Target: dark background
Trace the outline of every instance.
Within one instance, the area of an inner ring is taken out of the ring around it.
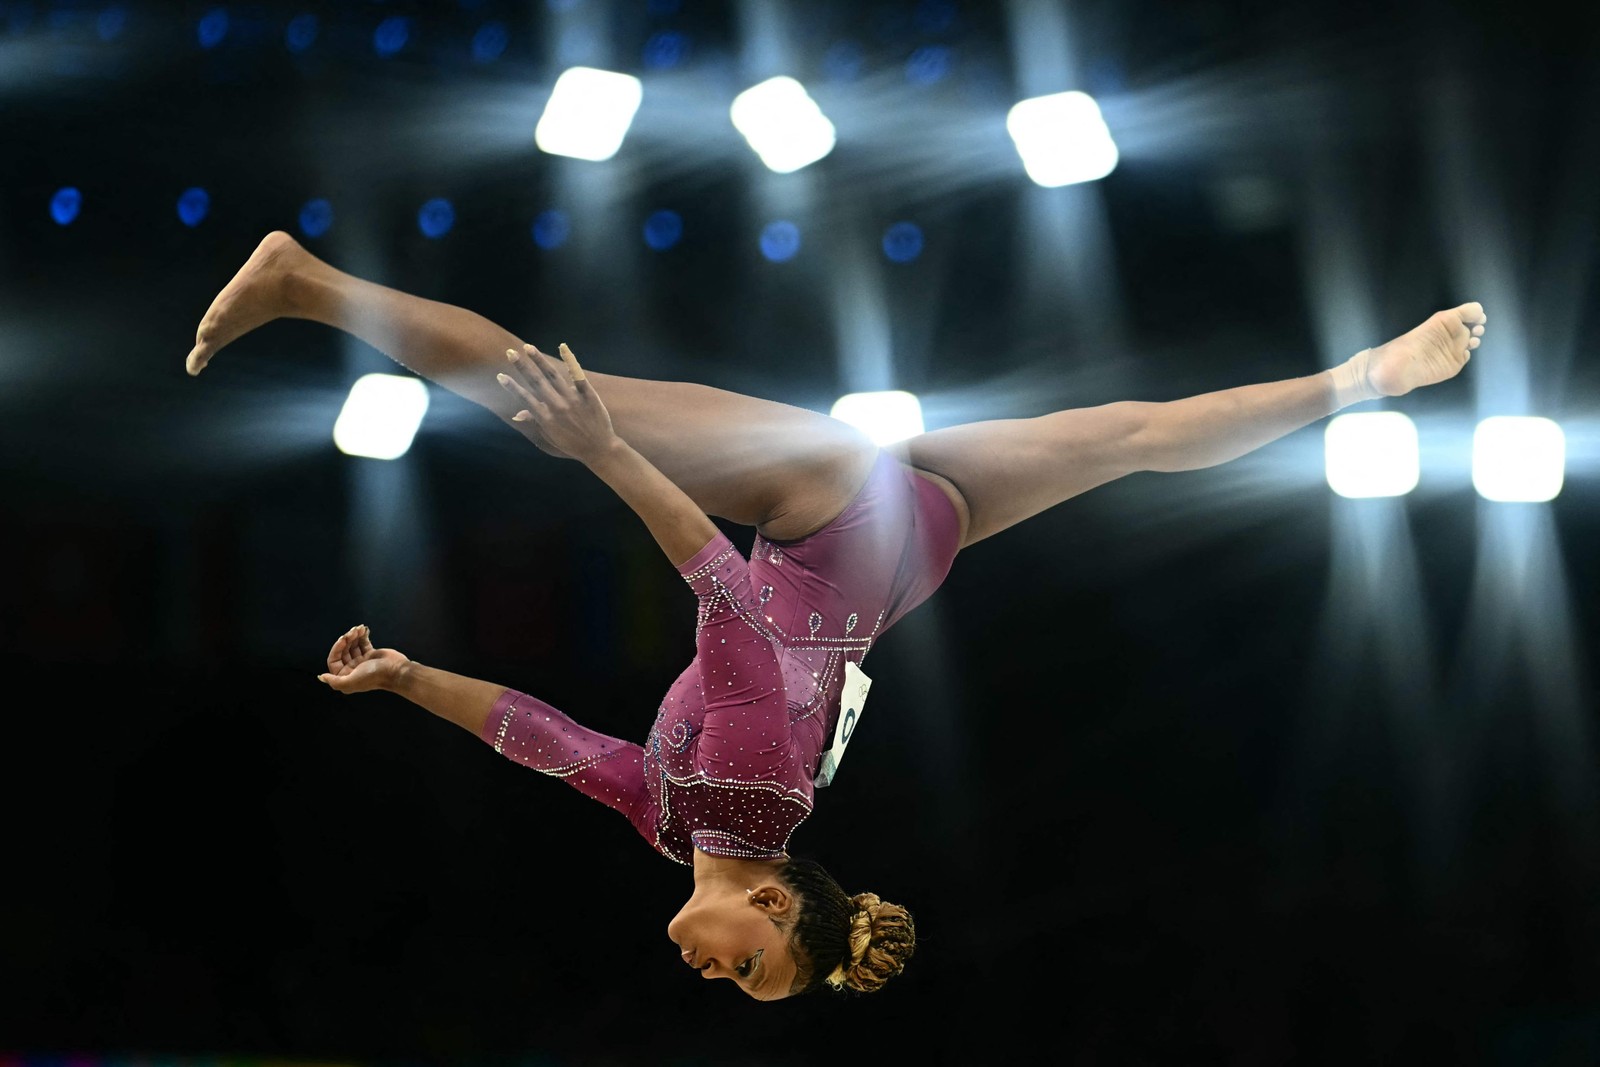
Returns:
[[[1572,1064],[1600,1063],[1600,812],[1595,751],[1597,373],[1592,350],[1600,47],[1592,24],[1531,5],[1186,3],[482,3],[235,4],[214,48],[197,40],[207,5],[0,3],[0,361],[4,699],[0,1055],[24,1062],[699,1063],[906,1062]],[[545,457],[482,411],[438,389],[411,453],[389,464],[333,449],[330,425],[354,376],[395,365],[325,326],[282,320],[240,340],[196,380],[181,368],[200,314],[258,241],[317,195],[334,204],[334,227],[306,247],[354,274],[481,312],[548,349],[565,339],[594,370],[705,382],[823,411],[846,390],[896,386],[919,394],[930,427],[1130,399],[1156,400],[1318,371],[1468,298],[1487,306],[1490,335],[1458,379],[1383,405],[1414,417],[1425,445],[1419,489],[1398,500],[1344,500],[1325,486],[1318,426],[1220,468],[1122,479],[962,552],[945,587],[872,650],[873,714],[792,847],[916,914],[918,957],[882,994],[760,1004],[685,973],[663,931],[691,883],[612,813],[395,697],[333,695],[313,679],[334,636],[359,621],[414,658],[538,694],[593,726],[636,740],[692,649],[693,603],[639,522],[579,466]],[[1024,175],[1003,126],[1016,99],[1072,87],[1099,98],[1123,159],[1102,182],[1042,190]],[[541,154],[531,136],[554,76],[575,61],[639,74],[646,100],[616,158],[588,164]],[[1491,505],[1474,494],[1467,467],[1475,418],[1536,413],[1563,421],[1569,450],[1565,489],[1547,505]],[[840,128],[834,153],[794,175],[768,175],[726,121],[733,94],[776,72],[800,77]],[[760,227],[781,216],[802,226],[800,255],[776,264],[758,253]],[[923,228],[923,255],[895,264],[878,247],[886,226],[905,219]],[[552,206],[572,214],[572,238],[553,250],[530,239],[533,218]],[[646,216],[679,211],[684,238],[661,252],[639,239]],[[415,225],[422,201],[453,200],[456,227],[432,240]],[[404,48],[379,57],[373,31],[389,16],[411,18]],[[173,205],[192,184],[211,192],[210,214],[190,228]],[[290,17],[311,12],[320,32],[298,56],[283,44]],[[490,21],[505,29],[504,53],[475,61],[470,41]],[[84,194],[75,222],[51,221],[50,197],[68,184]],[[678,62],[663,63],[662,32],[682,33]]]

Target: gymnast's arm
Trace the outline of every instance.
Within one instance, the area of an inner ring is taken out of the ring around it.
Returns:
[[[317,677],[331,688],[346,694],[376,690],[395,693],[441,718],[473,733],[511,760],[566,781],[581,792],[624,814],[638,827],[648,819],[641,746],[589,730],[545,702],[499,684],[416,663],[394,648],[374,648],[367,626],[357,626],[340,637],[329,652],[327,671]]]
[[[721,532],[685,492],[615,433],[608,411],[567,346],[562,343],[560,350],[567,372],[547,368],[544,360],[527,363],[508,350],[510,372],[499,376],[500,383],[528,406],[514,417],[514,421],[536,421],[542,436],[557,448],[581,462],[600,478],[640,517],[671,562],[679,567],[705,548]]]

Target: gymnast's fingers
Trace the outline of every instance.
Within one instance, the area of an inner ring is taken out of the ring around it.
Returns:
[[[585,374],[571,350],[564,342],[559,345],[559,350],[563,359],[566,363],[571,374],[571,378],[574,383],[587,381]]]
[[[564,375],[559,374],[554,360],[531,344],[522,345],[523,352],[520,359],[508,351],[508,356],[518,368],[531,378],[538,378],[551,385],[557,385]]]
[[[539,377],[534,380],[534,389],[529,388],[506,373],[499,373],[496,377],[498,382],[520,402],[531,407],[541,404],[542,396],[548,388]]]

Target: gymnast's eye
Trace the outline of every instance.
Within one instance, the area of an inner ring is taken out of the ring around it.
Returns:
[[[738,975],[742,978],[749,978],[753,972],[765,949],[756,951],[756,953],[736,968]]]

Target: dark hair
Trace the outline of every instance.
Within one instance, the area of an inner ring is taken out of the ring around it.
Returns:
[[[810,993],[825,986],[836,991],[873,992],[901,971],[915,950],[915,932],[911,914],[903,907],[882,901],[875,893],[847,894],[820,864],[808,859],[790,858],[777,872],[778,877],[798,899],[797,913],[788,932],[788,941],[798,969],[791,987],[791,994]]]

